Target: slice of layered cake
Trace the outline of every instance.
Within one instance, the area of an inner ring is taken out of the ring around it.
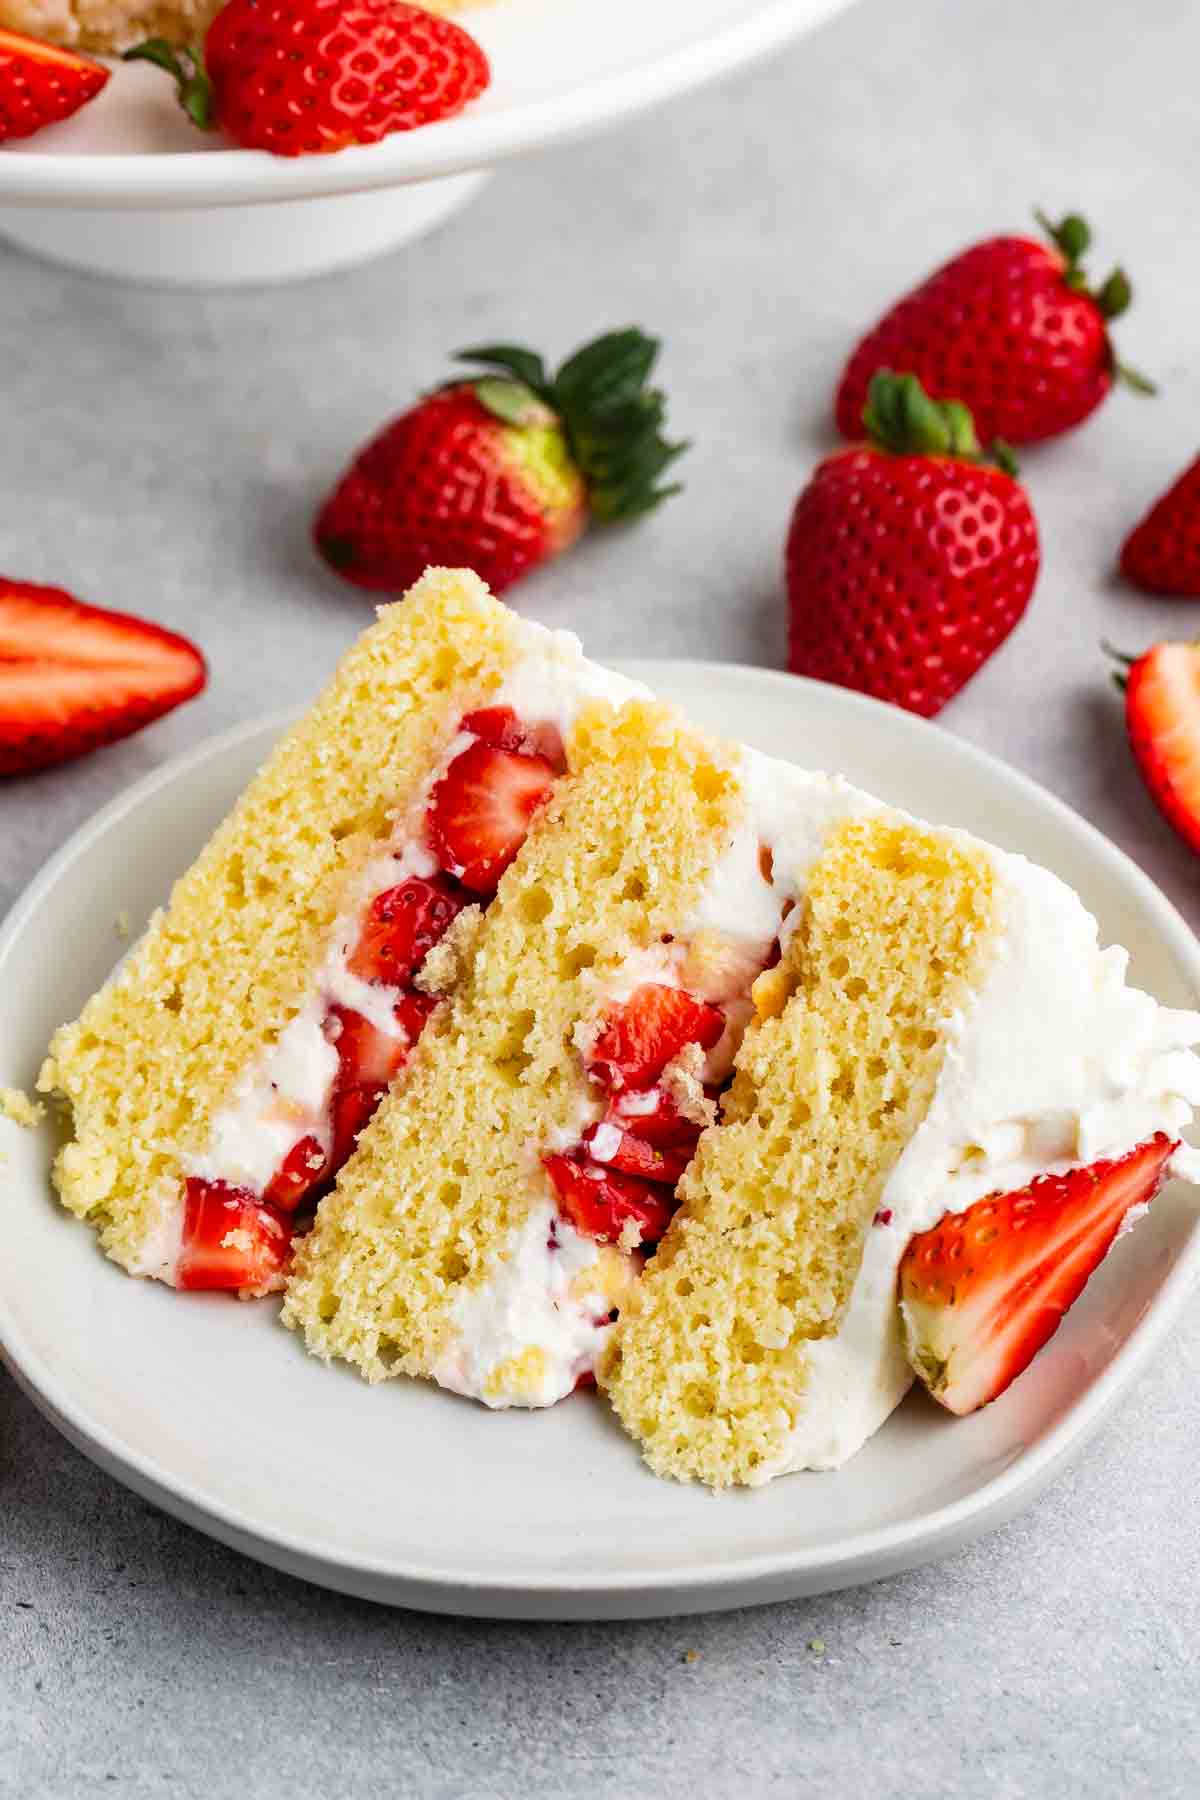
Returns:
[[[39,1085],[71,1102],[75,1136],[56,1160],[55,1179],[64,1205],[97,1225],[105,1250],[128,1270],[182,1287],[264,1292],[280,1286],[294,1229],[336,1175],[389,1085],[400,1082],[413,1048],[454,985],[454,946],[487,910],[501,876],[567,776],[567,740],[590,702],[620,703],[636,689],[584,660],[574,639],[525,624],[494,601],[470,573],[430,572],[403,603],[387,608],[347,656],[327,692],[279,746],[174,891],[126,963],[52,1043]]]
[[[1057,878],[962,833],[919,823],[848,785],[715,740],[637,687],[585,661],[575,640],[516,620],[467,573],[431,572],[353,647],[326,694],[276,750],[119,973],[55,1039],[40,1085],[70,1099],[76,1128],[55,1169],[61,1196],[127,1269],[185,1287],[284,1292],[283,1316],[318,1357],[344,1359],[372,1382],[415,1374],[496,1408],[546,1406],[596,1379],[656,1473],[724,1486],[842,1462],[884,1421],[916,1375],[949,1408],[965,1412],[997,1395],[1034,1357],[1114,1240],[1172,1170],[1195,1173],[1180,1137],[1200,1099],[1200,1014],[1170,1011],[1126,984],[1124,951],[1099,949],[1095,922]]]

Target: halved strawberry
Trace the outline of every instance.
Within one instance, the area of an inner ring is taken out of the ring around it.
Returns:
[[[1118,682],[1125,690],[1126,722],[1131,748],[1149,792],[1166,819],[1191,848],[1200,853],[1200,642],[1162,642],[1134,661],[1122,657],[1129,670]]]
[[[964,1415],[995,1399],[1022,1372],[1054,1332],[1108,1250],[1131,1209],[1148,1204],[1160,1189],[1166,1162],[1178,1145],[1160,1132],[1118,1159],[1104,1159],[1061,1175],[1044,1175],[1019,1192],[991,1195],[910,1240],[900,1265],[900,1304],[909,1362],[933,1396],[952,1412]]]
[[[363,979],[397,987],[406,984],[470,899],[449,877],[440,874],[429,880],[415,876],[376,895],[369,906],[360,937],[347,965],[351,972]]]
[[[490,895],[522,846],[536,810],[550,797],[556,769],[544,757],[498,749],[478,740],[456,757],[433,790],[428,816],[430,844],[443,867],[474,892]]]
[[[626,1222],[631,1220],[639,1227],[639,1242],[654,1242],[663,1236],[675,1209],[671,1190],[609,1169],[576,1156],[555,1154],[542,1158],[555,1192],[561,1214],[582,1234],[602,1242],[618,1240]]]
[[[528,727],[510,707],[494,706],[473,711],[462,719],[460,729],[472,733],[485,743],[495,748],[543,757],[552,764],[559,775],[565,771],[566,759],[561,735],[554,722],[546,721]]]
[[[137,730],[201,691],[207,670],[200,652],[185,638],[134,617],[83,604],[64,591],[0,578],[0,775],[30,771],[63,762]]]
[[[74,51],[6,30],[0,30],[0,143],[30,136],[45,126],[70,117],[104,88],[111,73],[104,65]]]
[[[674,1187],[686,1168],[699,1135],[698,1127],[689,1147],[659,1147],[631,1129],[624,1128],[611,1116],[605,1120],[589,1127],[583,1136],[583,1144],[593,1160],[610,1169]]]
[[[615,1090],[626,1088],[644,1089],[653,1085],[671,1060],[689,1043],[698,1042],[706,1051],[718,1042],[725,1028],[723,1011],[702,1001],[684,989],[649,983],[639,986],[624,1004],[607,1008],[603,1027],[588,1060],[592,1074]]]
[[[276,1285],[286,1263],[290,1245],[290,1231],[283,1221],[249,1191],[220,1181],[207,1181],[195,1177],[186,1180],[183,1246],[176,1270],[177,1287],[188,1290],[239,1290],[264,1291]]]
[[[324,1176],[328,1163],[327,1154],[319,1138],[309,1133],[301,1138],[287,1154],[262,1195],[265,1202],[285,1212],[293,1212]]]

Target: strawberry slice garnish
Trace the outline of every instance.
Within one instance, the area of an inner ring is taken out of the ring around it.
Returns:
[[[415,876],[376,895],[369,906],[360,937],[347,965],[351,972],[364,980],[395,986],[406,985],[470,899],[449,877],[440,874],[429,880]]]
[[[626,1003],[608,1008],[588,1062],[593,1075],[615,1090],[649,1088],[658,1080],[667,1064],[689,1043],[698,1042],[705,1051],[712,1048],[724,1033],[724,1013],[680,988],[648,983],[637,988]]]
[[[428,816],[430,845],[444,867],[474,893],[493,894],[503,873],[521,849],[535,813],[549,799],[556,770],[546,758],[499,749],[478,740],[456,757],[433,790]]]
[[[321,1180],[327,1168],[328,1158],[320,1139],[311,1133],[300,1139],[287,1154],[263,1194],[264,1201],[284,1212],[293,1212],[305,1197]]]
[[[510,707],[495,706],[474,711],[462,719],[460,729],[475,735],[483,742],[495,748],[543,757],[553,765],[557,775],[566,771],[566,760],[561,734],[553,722],[547,721],[531,726],[526,725]]]
[[[64,591],[0,578],[0,775],[24,772],[63,762],[136,731],[201,691],[207,671],[201,653],[186,639],[135,617],[83,604]]]
[[[638,1226],[640,1243],[654,1242],[662,1237],[676,1208],[670,1188],[658,1186],[573,1155],[552,1154],[543,1158],[544,1166],[554,1188],[560,1212],[581,1234],[601,1242],[616,1242],[628,1220]]]
[[[1120,1158],[1101,1160],[1061,1175],[1042,1175],[1021,1191],[989,1196],[910,1240],[900,1266],[900,1303],[909,1361],[933,1396],[952,1412],[965,1415],[995,1399],[1022,1372],[1053,1333],[1109,1249],[1130,1210],[1147,1205],[1161,1187],[1168,1159],[1178,1145],[1160,1132]]]
[[[183,1246],[176,1270],[177,1287],[188,1290],[241,1290],[264,1291],[276,1285],[288,1258],[291,1232],[285,1223],[250,1191],[219,1181],[208,1181],[193,1177],[186,1180]]]
[[[1140,658],[1117,657],[1128,671],[1116,679],[1125,692],[1126,724],[1131,748],[1147,788],[1165,818],[1192,849],[1200,853],[1200,643],[1166,642],[1155,645]]]
[[[0,143],[33,135],[45,126],[71,116],[103,89],[109,78],[109,70],[101,64],[74,51],[16,33],[0,29]]]

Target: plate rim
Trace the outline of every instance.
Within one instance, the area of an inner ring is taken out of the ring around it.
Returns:
[[[792,38],[817,29],[855,0],[769,0],[752,17],[718,28],[707,37],[615,75],[602,76],[566,92],[499,111],[471,113],[331,156],[284,158],[244,149],[136,153],[25,153],[10,149],[0,156],[0,204],[161,209],[266,203],[368,191],[463,173],[571,141],[633,117],[659,103],[753,64]]]
[[[47,1361],[22,1341],[0,1287],[0,1355],[20,1389],[74,1446],[144,1498],[242,1553],[319,1584],[378,1600],[461,1616],[564,1618],[614,1618],[719,1609],[849,1585],[919,1565],[997,1526],[1031,1500],[1080,1452],[1171,1330],[1200,1276],[1200,1218],[1197,1214],[1153,1298],[1106,1365],[1039,1440],[965,1495],[892,1525],[878,1526],[817,1546],[742,1552],[710,1565],[620,1573],[582,1570],[506,1577],[493,1571],[357,1553],[284,1528],[269,1534],[236,1507],[216,1499],[128,1445],[106,1427],[93,1425]],[[1092,850],[1133,886],[1200,996],[1200,943],[1177,909],[1133,859],[1065,802],[996,756],[938,725],[861,694],[767,667],[689,658],[622,658],[610,664],[626,674],[663,681],[664,672],[770,687],[798,697],[807,689],[855,714],[887,715],[889,728],[908,738],[935,733],[953,745],[955,755],[1018,788],[1026,799],[1081,828]],[[169,759],[117,794],[52,853],[0,923],[0,971],[46,894],[89,846],[138,809],[147,797],[243,742],[276,734],[300,714],[292,707],[224,729]]]

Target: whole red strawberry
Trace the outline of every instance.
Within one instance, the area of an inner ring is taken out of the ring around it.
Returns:
[[[1126,725],[1132,752],[1144,781],[1159,810],[1186,843],[1200,855],[1200,642],[1161,642],[1136,658],[1110,652],[1124,669],[1114,678],[1125,697]]]
[[[789,665],[793,672],[848,686],[926,716],[937,713],[1005,639],[1023,614],[1036,582],[1040,558],[1036,522],[1006,446],[994,446],[992,467],[981,450],[968,411],[956,402],[934,403],[914,376],[879,372],[872,380],[865,416],[868,440],[824,459],[795,505],[786,547],[786,576],[790,613]]]
[[[1092,239],[1085,220],[1072,214],[1056,226],[1037,214],[1051,241],[1002,236],[977,244],[950,261],[889,310],[852,352],[836,396],[836,422],[844,437],[858,436],[871,377],[881,368],[913,371],[933,398],[961,400],[971,411],[979,437],[986,443],[997,437],[1018,445],[1045,439],[1078,425],[1100,404],[1118,377],[1140,391],[1154,391],[1145,379],[1117,362],[1106,326],[1129,306],[1133,289],[1119,268],[1093,293],[1079,264]]]
[[[1119,559],[1122,574],[1136,586],[1155,593],[1183,597],[1200,597],[1200,460],[1199,456],[1155,505],[1124,542]]]
[[[126,60],[147,59],[175,77],[183,110],[202,128],[220,127],[243,146],[288,156],[333,152],[453,116],[488,87],[490,72],[486,57],[474,38],[456,24],[400,0],[228,0],[210,24],[202,53],[190,49],[179,54],[161,38],[150,39],[126,52]]]
[[[497,594],[575,541],[591,518],[604,522],[631,519],[651,509],[677,488],[660,484],[659,477],[685,446],[664,440],[665,397],[647,384],[659,344],[634,328],[605,335],[572,355],[552,377],[538,355],[509,345],[486,346],[461,352],[457,358],[491,371],[440,389],[391,422],[357,456],[319,512],[313,532],[318,551],[339,574],[360,587],[396,592],[409,587],[428,566],[472,566]]]
[[[201,691],[207,679],[204,658],[186,638],[132,616],[84,604],[63,590],[0,578],[0,776],[22,773],[59,764],[136,731]]]
[[[100,92],[109,79],[109,71],[102,64],[68,49],[59,48],[21,34],[0,29],[0,143],[33,135],[45,126],[71,116]]]

